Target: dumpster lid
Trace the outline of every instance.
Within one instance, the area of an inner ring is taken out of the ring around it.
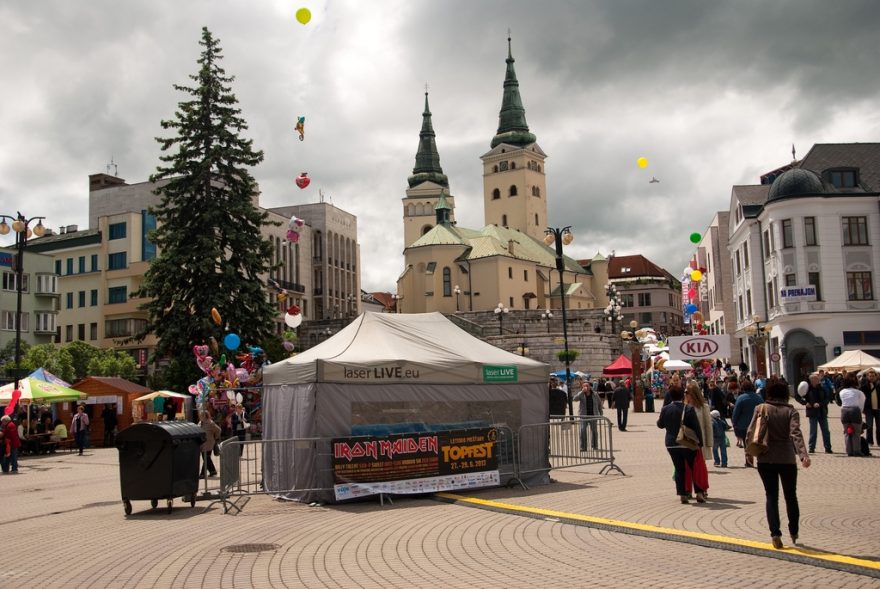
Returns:
[[[159,439],[168,439],[166,440],[201,438],[204,432],[199,425],[183,421],[166,421],[164,422],[138,422],[124,429],[117,434],[116,440],[122,442],[148,439],[152,440]]]

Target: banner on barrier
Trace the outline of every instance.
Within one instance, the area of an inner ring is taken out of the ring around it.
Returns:
[[[412,494],[500,485],[496,447],[497,432],[494,427],[463,430],[346,438],[333,438],[332,443],[332,461],[334,473],[334,490],[336,499],[341,500],[382,493]]]

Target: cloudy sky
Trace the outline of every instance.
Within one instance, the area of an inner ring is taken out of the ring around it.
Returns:
[[[88,174],[105,171],[112,155],[120,176],[132,183],[144,181],[158,164],[160,121],[171,117],[183,96],[171,87],[196,71],[201,26],[208,26],[223,45],[224,63],[256,147],[265,151],[265,161],[252,172],[261,186],[263,207],[315,202],[320,188],[334,205],[358,215],[364,289],[391,291],[403,266],[401,205],[417,147],[425,83],[430,84],[430,102],[441,162],[456,200],[458,224],[471,228],[483,226],[481,161],[497,128],[509,28],[529,127],[549,156],[546,167],[550,223],[572,226],[577,237],[566,253],[589,258],[596,252],[641,253],[678,274],[692,251],[687,235],[705,229],[715,211],[728,208],[731,185],[758,183],[760,174],[790,161],[792,142],[801,155],[818,142],[867,142],[880,140],[880,78],[877,74],[877,4],[865,1],[578,0],[541,3],[461,0],[406,1],[152,0],[6,0],[0,3],[0,79],[5,90],[0,117],[0,212],[47,216],[48,226],[87,225]],[[297,115],[306,115],[306,141],[299,142],[292,129]],[[297,189],[293,179],[304,170],[314,179],[306,190]],[[303,5],[312,11],[312,21],[304,27],[293,16]],[[646,171],[635,166],[639,156],[650,160]]]

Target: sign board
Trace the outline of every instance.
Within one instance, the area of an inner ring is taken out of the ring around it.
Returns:
[[[770,356],[770,360],[773,362],[779,362],[781,358],[780,354],[777,352],[772,352]]]
[[[483,382],[517,382],[517,366],[513,365],[502,366],[482,365]]]
[[[710,335],[676,336],[668,338],[670,360],[695,360],[715,358],[725,358],[730,356],[730,334],[723,335]]]
[[[805,286],[792,286],[782,287],[779,292],[779,299],[781,304],[800,302],[813,302],[817,300],[816,286],[811,285]]]
[[[475,428],[463,430],[339,438],[332,439],[332,460],[334,475],[334,491],[337,501],[382,493],[399,494],[415,494],[500,485],[496,447],[497,431],[493,428]]]
[[[0,252],[0,266],[12,267],[15,255],[11,253],[7,252]]]

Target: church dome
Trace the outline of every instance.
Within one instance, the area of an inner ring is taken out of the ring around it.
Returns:
[[[769,190],[768,201],[778,200],[786,198],[823,194],[825,191],[822,181],[818,175],[810,170],[799,168],[794,168],[785,172],[774,180]]]

